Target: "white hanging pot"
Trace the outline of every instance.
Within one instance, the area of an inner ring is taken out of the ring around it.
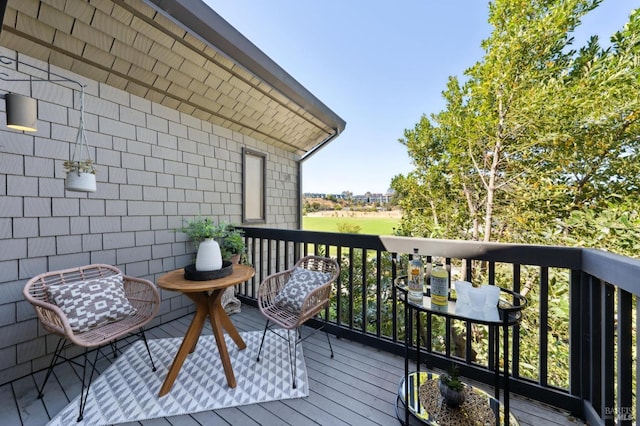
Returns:
[[[92,173],[77,172],[73,171],[67,173],[65,184],[65,189],[69,191],[82,192],[96,192],[96,175]]]
[[[96,182],[95,169],[89,149],[85,131],[84,116],[84,86],[81,85],[80,100],[80,120],[73,152],[70,160],[64,162],[64,166],[67,171],[65,183],[65,189],[69,191],[84,192],[96,192]]]
[[[223,265],[220,247],[218,242],[212,238],[206,239],[200,243],[197,254],[195,267],[197,271],[209,271],[222,269],[222,263]]]

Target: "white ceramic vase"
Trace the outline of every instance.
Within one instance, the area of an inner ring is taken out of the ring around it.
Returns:
[[[199,246],[196,258],[196,263],[195,267],[197,271],[207,271],[218,270],[222,268],[222,259],[220,247],[218,242],[212,238],[206,239],[199,244]]]
[[[94,173],[90,173],[77,172],[73,171],[67,173],[65,184],[65,189],[69,191],[82,192],[96,192],[96,177]]]

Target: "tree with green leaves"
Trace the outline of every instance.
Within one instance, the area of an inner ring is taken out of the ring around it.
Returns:
[[[582,47],[575,49],[571,36],[583,16],[598,7],[602,0],[495,0],[489,4],[489,23],[494,27],[490,37],[482,42],[484,58],[465,71],[463,78],[451,77],[443,94],[446,103],[443,111],[422,117],[413,129],[407,129],[401,142],[407,149],[415,167],[409,174],[395,176],[391,182],[404,216],[397,232],[404,235],[438,238],[586,246],[637,256],[640,225],[640,157],[640,10],[631,11],[628,23],[611,38],[611,46],[603,49],[595,36]],[[549,382],[562,387],[568,386],[568,279],[566,271],[551,270],[548,299],[551,313],[547,324],[553,343],[547,348],[554,361],[549,372]],[[521,373],[536,379],[539,337],[534,331],[539,329],[539,273],[523,272],[520,277],[522,288],[530,288],[528,313],[521,326]],[[496,283],[511,283],[511,270],[496,267]],[[486,282],[485,270],[477,267],[472,276],[479,283]]]
[[[485,53],[484,58],[466,71],[464,82],[452,76],[443,94],[447,108],[436,114],[422,117],[413,129],[406,130],[402,140],[415,166],[411,173],[394,177],[392,185],[405,212],[399,232],[408,235],[493,241],[536,242],[546,237],[576,210],[601,208],[619,197],[638,199],[638,157],[640,107],[637,95],[640,91],[638,33],[639,12],[632,12],[628,25],[612,37],[612,46],[603,50],[594,36],[585,47],[573,50],[571,34],[584,15],[598,6],[602,0],[498,0],[489,4],[489,21],[494,28],[490,37],[482,43]],[[574,226],[563,232],[579,229]]]

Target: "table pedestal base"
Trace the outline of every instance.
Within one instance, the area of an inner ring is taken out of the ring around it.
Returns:
[[[194,352],[207,317],[209,318],[229,387],[233,388],[237,385],[224,337],[223,330],[227,332],[240,350],[247,348],[245,343],[222,307],[221,301],[225,288],[214,290],[210,293],[206,291],[185,293],[196,305],[196,311],[186,334],[159,393],[160,397],[166,395],[171,388],[188,354]]]

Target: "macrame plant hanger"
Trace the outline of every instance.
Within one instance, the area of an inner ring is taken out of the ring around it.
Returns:
[[[65,188],[70,191],[83,192],[95,192],[96,188],[96,184],[95,175],[96,171],[88,144],[85,130],[84,109],[84,86],[80,87],[80,112],[78,130],[72,156],[70,161],[65,163],[65,167],[67,171],[67,177],[65,183]]]

